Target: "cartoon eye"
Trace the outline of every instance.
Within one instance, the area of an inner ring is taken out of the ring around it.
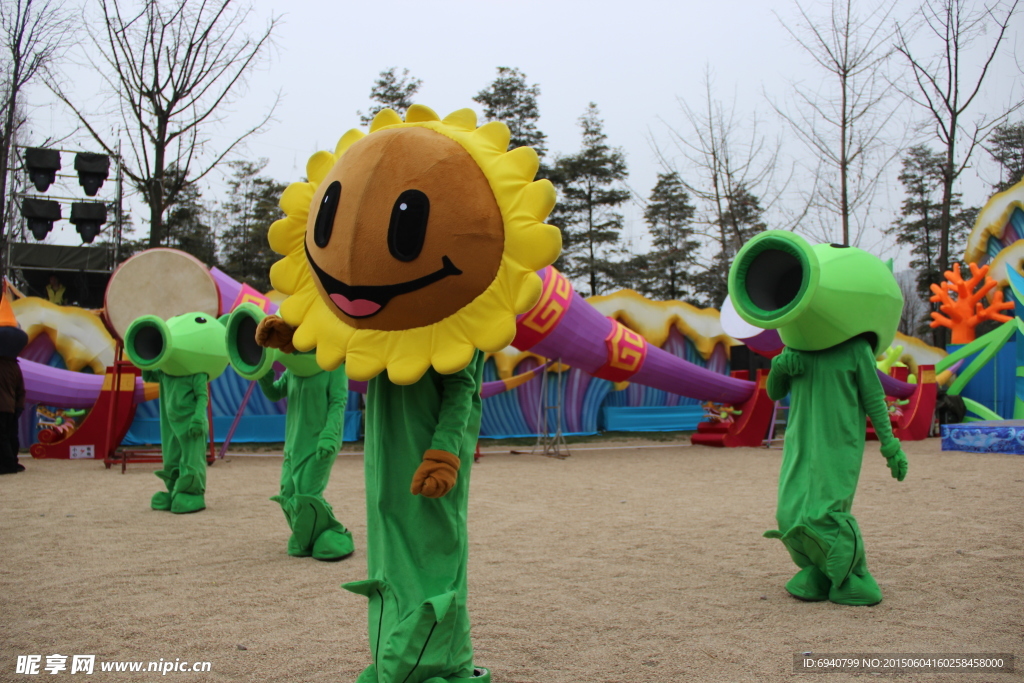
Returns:
[[[328,187],[321,201],[314,226],[313,239],[317,247],[324,248],[328,245],[330,239],[342,189],[340,181],[333,181]]]
[[[203,317],[195,317],[195,322],[203,324],[207,322],[207,319]]]
[[[395,202],[391,216],[388,235],[388,248],[393,257],[401,261],[413,261],[420,253],[424,243],[429,213],[429,199],[422,191],[412,189],[404,191]]]
[[[847,244],[831,243],[830,246],[834,248],[848,248],[851,246]]]

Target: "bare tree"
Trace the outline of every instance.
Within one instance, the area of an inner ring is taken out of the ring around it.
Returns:
[[[47,0],[1,0],[0,6],[0,90],[2,97],[0,104],[0,195],[0,250],[6,236],[5,231],[7,220],[7,186],[11,149],[14,143],[16,131],[22,122],[20,96],[23,89],[54,62],[72,42],[74,28],[72,11],[59,1]]]
[[[904,299],[904,304],[898,326],[898,331],[906,335],[921,338],[930,332],[928,325],[931,308],[927,301],[922,298],[917,285],[917,273],[913,270],[904,270],[896,274],[896,279]]]
[[[913,88],[904,92],[912,101],[925,109],[936,137],[943,146],[942,191],[939,256],[935,271],[942,273],[949,269],[949,248],[954,198],[953,184],[967,167],[975,149],[984,142],[991,130],[1024,105],[1024,100],[1018,100],[998,115],[983,114],[966,124],[966,113],[980,93],[1012,18],[1016,14],[1019,0],[982,6],[977,12],[968,9],[966,0],[927,0],[922,8],[923,26],[940,43],[935,56],[926,60],[915,54],[910,45],[912,36],[904,26],[897,25],[895,49],[907,60],[913,76]],[[981,54],[983,58],[973,80],[963,83],[964,72],[970,70],[971,45],[991,31],[995,34],[989,49]]]
[[[683,158],[683,169],[678,172],[685,190],[693,196],[698,207],[694,219],[695,233],[711,243],[714,252],[704,259],[706,267],[700,288],[708,297],[707,302],[719,302],[724,296],[729,263],[743,244],[758,231],[766,228],[761,218],[775,208],[792,174],[780,181],[775,175],[783,167],[779,159],[780,141],[767,139],[759,130],[756,114],[746,122],[739,121],[734,104],[727,106],[715,98],[712,73],[706,68],[703,81],[704,95],[701,109],[695,109],[680,98],[680,106],[687,126],[682,131],[668,126],[671,139]],[[792,230],[802,218],[801,214],[773,227]],[[666,169],[676,171],[675,166],[661,150],[657,151]]]
[[[832,0],[827,18],[813,18],[799,1],[794,3],[799,13],[797,25],[792,26],[779,19],[785,29],[815,64],[828,73],[823,92],[793,83],[797,112],[791,114],[775,103],[771,104],[817,161],[816,178],[816,196],[811,199],[814,206],[840,219],[842,244],[857,244],[866,225],[865,220],[886,165],[899,155],[900,145],[887,144],[883,136],[896,110],[889,102],[890,91],[880,72],[893,51],[890,17],[894,4],[890,2],[877,5],[861,15],[855,12],[854,0]],[[833,227],[825,226],[825,239],[832,239]]]
[[[89,61],[106,83],[129,142],[123,169],[150,208],[149,248],[161,245],[165,239],[164,214],[186,188],[194,186],[249,137],[262,129],[270,119],[276,104],[257,122],[223,146],[213,145],[208,132],[222,121],[225,109],[241,92],[250,73],[269,49],[278,18],[271,18],[262,33],[248,34],[244,28],[252,7],[231,8],[231,0],[145,0],[139,12],[125,15],[118,0],[102,0],[104,31],[92,40],[102,57],[102,65]],[[50,88],[73,112],[107,154],[116,154],[119,139],[101,132],[102,113],[89,113],[79,106],[60,84],[50,80]]]

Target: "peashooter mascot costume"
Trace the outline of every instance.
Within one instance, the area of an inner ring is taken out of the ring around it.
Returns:
[[[343,135],[334,152],[317,152],[306,166],[309,182],[290,185],[280,200],[287,217],[270,227],[270,245],[285,257],[271,268],[272,284],[290,297],[281,304],[281,319],[267,318],[261,325],[273,347],[290,340],[299,351],[315,348],[319,365],[330,369],[345,361],[350,378],[368,382],[365,447],[368,579],[344,587],[368,598],[371,663],[358,678],[359,683],[448,683],[491,680],[488,670],[474,666],[467,602],[467,507],[472,457],[480,426],[483,353],[504,349],[515,336],[515,316],[532,308],[542,290],[536,271],[553,262],[560,252],[559,230],[543,223],[555,202],[554,188],[547,180],[533,181],[539,159],[532,148],[508,149],[510,134],[506,125],[495,121],[478,128],[474,112],[460,109],[441,120],[431,109],[414,104],[403,119],[387,108],[372,121],[369,135],[355,129]]]
[[[226,342],[231,365],[242,378],[258,381],[262,391],[270,401],[288,400],[285,424],[284,455],[279,493],[270,499],[280,504],[292,532],[286,549],[289,555],[328,561],[340,560],[352,554],[354,547],[351,533],[336,518],[332,508],[323,495],[340,448],[349,388],[344,364],[332,371],[323,371],[312,353],[299,353],[292,349],[265,349],[257,344],[256,333],[259,321],[265,317],[263,311],[252,303],[244,303],[234,310],[227,320]],[[273,368],[276,361],[286,368],[280,377],[275,379]]]
[[[228,363],[224,338],[225,326],[215,317],[203,312],[192,312],[165,320],[149,314],[133,321],[125,333],[125,350],[131,361],[142,370],[144,381],[158,382],[160,387],[160,418],[162,466],[155,474],[165,482],[166,491],[159,491],[151,498],[151,507],[156,510],[168,510],[178,514],[195,512],[205,509],[206,472],[206,457],[209,432],[208,408],[209,400],[208,383],[221,375]]]
[[[778,492],[777,529],[764,534],[782,541],[800,570],[786,585],[787,592],[802,600],[873,606],[882,600],[881,590],[867,568],[863,539],[851,510],[862,463],[866,437],[866,415],[870,417],[892,476],[902,481],[907,473],[907,459],[893,434],[881,384],[877,376],[875,360],[893,341],[903,305],[902,295],[889,266],[871,254],[850,246],[821,244],[812,246],[791,232],[765,231],[746,244],[737,255],[729,275],[729,295],[742,318],[763,328],[777,328],[786,349],[773,360],[766,388],[771,399],[779,400],[790,392],[791,399]]]

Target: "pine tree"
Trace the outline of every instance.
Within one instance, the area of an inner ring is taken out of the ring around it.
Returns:
[[[1013,124],[1008,123],[996,127],[989,139],[986,149],[994,160],[1000,164],[1001,172],[1005,177],[993,187],[996,192],[1002,192],[1024,179],[1024,120]]]
[[[164,224],[165,246],[181,250],[194,256],[211,268],[217,264],[215,234],[209,223],[210,211],[203,201],[197,185],[193,183],[182,183],[181,188],[175,196],[174,201],[167,203]],[[166,173],[176,179],[183,174],[176,168],[172,168]]]
[[[238,281],[244,282],[264,293],[270,289],[269,269],[279,257],[269,246],[267,235],[271,224],[283,215],[277,204],[287,185],[260,175],[268,163],[268,159],[261,159],[256,162],[236,161],[229,164],[235,174],[228,181],[230,199],[222,204],[221,211],[226,228],[221,238],[222,269]]]
[[[726,203],[721,214],[718,227],[721,238],[718,252],[712,257],[710,265],[696,279],[695,289],[700,296],[699,302],[703,305],[720,309],[728,292],[728,275],[733,259],[741,247],[754,236],[767,229],[767,225],[763,219],[764,210],[760,204],[760,200],[741,182],[726,199]]]
[[[578,122],[582,130],[582,148],[577,154],[557,158],[551,178],[559,190],[559,201],[548,221],[562,230],[563,251],[556,266],[570,278],[587,282],[591,296],[601,293],[614,281],[615,266],[612,259],[623,225],[623,215],[614,210],[629,199],[630,193],[622,184],[628,175],[624,154],[620,148],[613,148],[608,145],[596,104],[590,103]]]
[[[644,217],[652,237],[653,251],[645,257],[649,272],[643,293],[661,300],[681,300],[686,292],[693,271],[696,265],[696,255],[701,243],[694,239],[692,220],[696,211],[677,172],[659,174],[644,212]]]
[[[413,99],[422,84],[421,79],[410,77],[408,69],[403,69],[401,77],[397,75],[397,67],[392,67],[380,73],[371,90],[370,99],[375,103],[366,114],[358,112],[362,125],[368,126],[376,115],[383,109],[388,108],[392,109],[404,118],[406,111],[414,103]]]
[[[487,89],[481,91],[472,99],[485,107],[483,113],[486,121],[500,121],[508,125],[511,134],[509,149],[525,146],[533,147],[542,160],[547,151],[545,145],[546,135],[536,127],[540,116],[537,100],[540,94],[539,84],[527,86],[526,77],[518,68],[498,67],[496,78]]]
[[[898,177],[907,196],[902,203],[900,216],[885,233],[895,236],[898,244],[909,245],[913,258],[909,264],[916,272],[917,293],[924,301],[930,297],[930,284],[939,284],[945,279],[940,261],[941,222],[943,173],[946,155],[935,153],[926,145],[917,145],[910,148],[902,160],[902,170]],[[950,254],[962,254],[968,232],[977,214],[977,208],[963,210],[960,194],[954,193],[951,199],[953,212],[949,235]],[[943,345],[942,329],[932,330],[933,343]],[[919,335],[929,331],[926,318],[918,329]],[[938,310],[933,306],[928,310]]]

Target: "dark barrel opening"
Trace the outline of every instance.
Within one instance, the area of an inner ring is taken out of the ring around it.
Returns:
[[[803,268],[800,259],[788,252],[778,249],[769,248],[755,255],[751,260],[746,272],[745,280],[747,294],[751,302],[764,311],[775,311],[783,308],[792,303],[799,293],[803,280]]]
[[[258,324],[255,319],[246,315],[240,318],[235,331],[237,351],[239,359],[245,364],[252,367],[258,366],[262,360],[264,349],[256,343],[255,336]]]
[[[164,351],[165,343],[164,337],[161,331],[158,327],[146,324],[137,330],[132,340],[134,352],[141,360],[150,361],[154,360],[160,357]]]

